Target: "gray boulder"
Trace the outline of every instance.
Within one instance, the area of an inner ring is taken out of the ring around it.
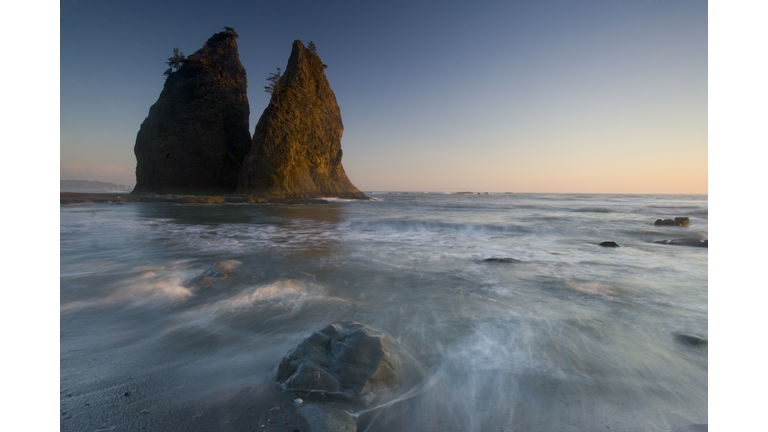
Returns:
[[[285,355],[278,368],[277,381],[283,390],[290,390],[304,393],[306,397],[317,396],[323,400],[332,400],[370,404],[380,392],[396,388],[399,382],[389,348],[389,340],[383,332],[363,324],[349,321],[344,321],[331,324],[314,333]]]

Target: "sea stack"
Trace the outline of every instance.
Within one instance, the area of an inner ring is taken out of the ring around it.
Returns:
[[[138,133],[134,150],[137,160],[135,194],[158,193],[209,194],[235,192],[242,163],[250,148],[249,115],[246,73],[239,59],[235,31],[229,28],[227,30],[213,35],[202,48],[184,60],[175,72],[170,71],[158,100],[151,108]]]
[[[306,49],[301,41],[295,40],[289,60],[284,74],[270,86],[271,99],[256,126],[250,151],[244,160],[239,179],[238,192],[242,193],[262,195],[269,198],[310,198],[333,197],[356,199],[368,198],[350,182],[342,166],[341,138],[343,130],[340,109],[324,73],[325,66],[316,52],[313,43]]]

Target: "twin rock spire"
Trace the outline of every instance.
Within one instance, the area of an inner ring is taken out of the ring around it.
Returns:
[[[200,194],[242,193],[272,198],[309,198],[332,197],[363,199],[368,198],[349,181],[342,166],[341,139],[343,128],[339,106],[324,73],[324,66],[318,55],[298,41],[294,41],[290,58],[284,74],[274,85],[270,102],[259,119],[252,140],[249,131],[249,110],[246,73],[240,61],[234,31],[225,31],[212,36],[202,48],[187,58],[177,71],[169,74],[158,100],[151,108],[138,133],[134,150],[137,160],[135,194],[157,193]]]

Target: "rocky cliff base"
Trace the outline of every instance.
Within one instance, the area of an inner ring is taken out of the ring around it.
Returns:
[[[125,194],[103,193],[73,193],[65,192],[60,194],[60,205],[65,206],[97,204],[121,204],[133,202],[163,202],[193,204],[217,204],[224,203],[255,204],[259,203],[266,204],[326,204],[330,202],[323,199],[301,198],[266,198],[258,196],[242,194],[212,195],[153,194]]]

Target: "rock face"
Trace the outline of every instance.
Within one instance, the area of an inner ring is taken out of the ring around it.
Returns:
[[[669,219],[657,219],[654,223],[654,225],[671,226],[689,226],[690,224],[689,217],[675,217],[675,220]]]
[[[235,191],[243,159],[250,149],[249,116],[246,73],[240,62],[235,32],[222,32],[212,36],[202,48],[187,58],[178,70],[170,74],[157,101],[151,108],[138,133],[134,150],[137,160],[136,177],[137,183],[132,193],[178,193],[201,194],[227,193]]]
[[[371,403],[379,392],[397,387],[399,383],[389,348],[389,340],[383,332],[362,324],[349,321],[332,323],[306,339],[283,358],[278,369],[277,381],[284,390],[294,390],[317,396],[335,398],[345,402]]]
[[[255,129],[250,152],[244,161],[238,184],[238,192],[256,194],[274,198],[309,198],[332,197],[367,199],[349,180],[341,164],[342,152],[340,143],[343,127],[339,106],[324,74],[324,66],[318,55],[306,48],[298,40],[293,43],[292,52],[285,72],[273,89],[270,103],[263,113]]]

